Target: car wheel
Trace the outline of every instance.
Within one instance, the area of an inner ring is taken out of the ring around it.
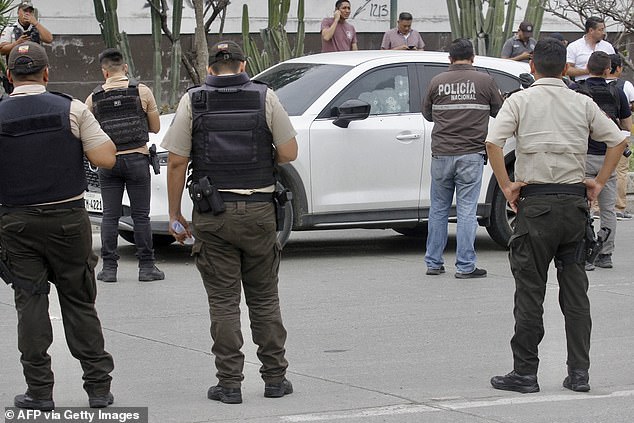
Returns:
[[[517,216],[504,196],[504,195],[498,184],[496,182],[492,198],[490,222],[486,229],[492,239],[501,246],[508,249],[508,243],[513,231],[515,225],[515,221]],[[514,179],[512,169],[509,169],[509,175],[512,181]]]
[[[277,239],[281,247],[283,248],[287,242],[290,236],[292,229],[294,217],[293,207],[292,200],[286,203],[284,207],[285,213],[283,227],[277,231]],[[278,190],[282,190],[286,187],[279,182],[278,181],[276,189]]]
[[[392,228],[397,232],[403,235],[410,237],[421,238],[425,238],[428,233],[428,228],[427,224],[422,224],[424,225],[419,225],[415,227],[401,228]]]
[[[167,246],[175,242],[174,236],[170,235],[152,234],[153,248],[158,248]],[[134,235],[133,231],[126,231],[120,230],[119,234],[123,239],[132,244],[134,244]]]

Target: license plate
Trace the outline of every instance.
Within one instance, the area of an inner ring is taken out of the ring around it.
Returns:
[[[103,208],[102,197],[100,193],[92,192],[85,192],[84,195],[85,203],[85,207],[88,212],[99,213],[103,213]]]

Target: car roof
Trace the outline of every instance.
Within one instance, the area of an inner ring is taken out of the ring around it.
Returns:
[[[354,51],[323,53],[308,55],[288,60],[283,63],[301,63],[330,64],[350,66],[357,66],[361,64],[376,61],[383,61],[386,59],[396,62],[418,62],[449,63],[448,52],[428,51],[410,51],[388,50],[358,50]],[[528,72],[529,68],[526,63],[511,60],[485,56],[480,56],[476,55],[474,65],[501,70],[518,75],[524,72]]]

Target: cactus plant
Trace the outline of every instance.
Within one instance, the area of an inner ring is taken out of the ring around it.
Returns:
[[[511,37],[517,6],[517,0],[509,0],[507,5],[504,0],[488,0],[488,6],[485,18],[483,14],[483,0],[447,0],[447,6],[453,39],[460,38],[471,39],[474,43],[476,53],[482,55],[499,56],[504,42]],[[524,20],[532,22],[534,26],[534,37],[538,36],[542,21],[544,0],[529,0]]]
[[[260,51],[250,35],[248,5],[243,4],[242,27],[243,47],[248,58],[249,70],[253,75],[267,68],[271,65],[294,57],[298,57],[304,54],[305,25],[304,20],[304,0],[298,0],[298,22],[295,47],[291,47],[285,27],[290,9],[290,0],[268,0],[268,26],[259,31],[265,48]]]
[[[174,41],[172,45],[172,49],[170,75],[171,84],[170,89],[170,95],[169,102],[171,106],[176,104],[179,92],[180,72],[180,66],[182,55],[181,42],[180,38],[181,32],[182,10],[183,6],[183,0],[174,0],[173,3],[172,30]]]
[[[155,98],[160,99],[161,97],[162,66],[161,41],[162,30],[161,23],[161,17],[159,11],[160,3],[159,5],[160,0],[149,0],[156,6],[151,9],[151,23],[153,47],[153,93]]]

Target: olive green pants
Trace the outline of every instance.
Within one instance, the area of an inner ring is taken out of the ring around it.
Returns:
[[[217,376],[220,385],[227,388],[239,388],[243,379],[244,355],[240,350],[243,345],[240,317],[240,303],[242,286],[248,308],[253,342],[258,346],[257,355],[261,363],[260,373],[265,382],[277,383],[284,379],[288,363],[285,358],[286,331],[283,325],[279,304],[278,289],[278,271],[280,260],[280,249],[276,239],[275,209],[273,203],[259,202],[226,202],[226,211],[216,217],[210,213],[201,214],[193,212],[193,233],[196,240],[192,250],[207,293],[211,322],[212,352],[215,356]]]
[[[39,293],[34,294],[18,287],[14,294],[18,320],[18,348],[21,353],[21,362],[28,389],[32,396],[39,399],[47,399],[52,397],[54,377],[51,367],[51,359],[47,351],[53,340],[53,334],[48,311],[49,305],[49,280],[57,289],[67,344],[72,355],[80,361],[83,371],[84,389],[91,395],[105,395],[110,391],[111,373],[114,366],[112,356],[104,350],[104,342],[101,325],[95,307],[96,289],[94,269],[98,259],[92,250],[92,237],[90,223],[86,211],[82,208],[69,209],[43,210],[38,209],[11,212],[0,217],[0,239],[6,255],[5,260],[16,277],[36,285]]]
[[[580,196],[558,194],[531,196],[520,199],[515,229],[510,241],[509,260],[516,284],[514,315],[515,319],[515,333],[511,341],[514,360],[514,370],[521,374],[536,374],[539,362],[538,346],[544,336],[543,317],[543,306],[549,265],[554,258],[557,268],[557,277],[559,285],[559,305],[564,316],[567,345],[567,365],[573,368],[589,369],[589,357],[591,326],[590,306],[587,294],[588,282],[584,267],[586,257],[578,253],[584,237],[587,207],[587,199]]]

